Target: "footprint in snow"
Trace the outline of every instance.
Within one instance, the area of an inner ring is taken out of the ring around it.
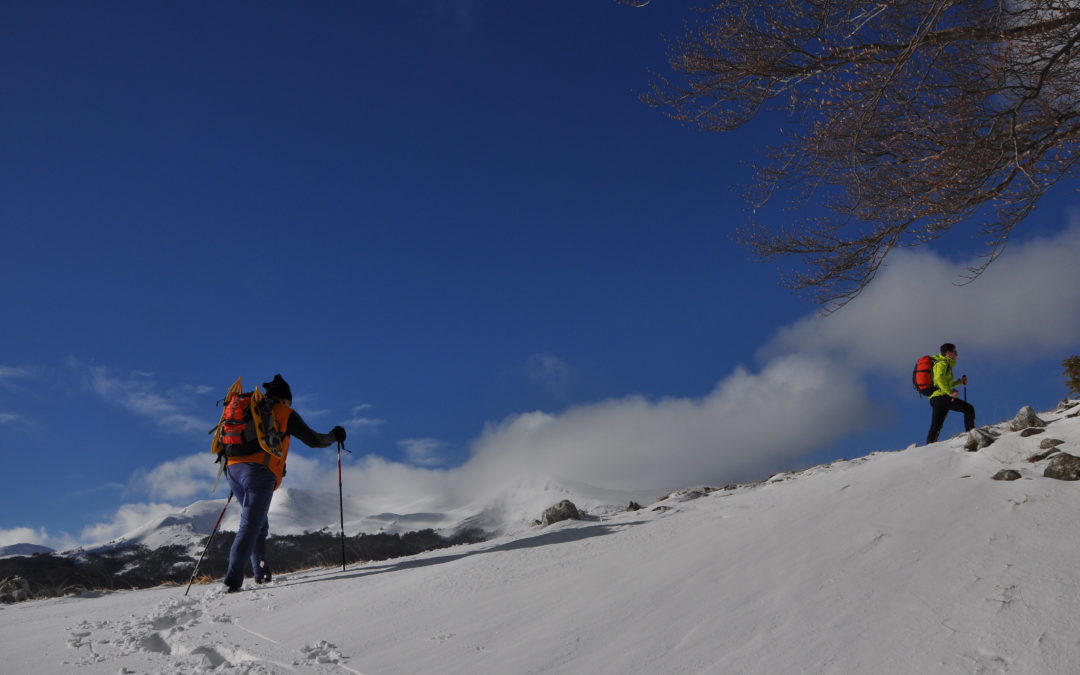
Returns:
[[[301,648],[300,651],[303,656],[303,660],[295,661],[293,665],[299,665],[323,663],[340,663],[343,659],[342,654],[334,644],[324,640],[312,645],[308,645]]]

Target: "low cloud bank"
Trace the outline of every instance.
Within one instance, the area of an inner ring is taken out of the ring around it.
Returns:
[[[666,398],[654,402],[637,396],[574,407],[558,415],[535,413],[520,415],[488,427],[474,445],[474,454],[464,469],[483,484],[523,473],[565,477],[607,489],[629,490],[681,487],[692,483],[757,478],[810,450],[831,442],[852,429],[838,419],[857,425],[871,414],[862,385],[819,358],[791,355],[776,359],[757,374],[740,367],[703,398]]]
[[[48,533],[44,528],[17,527],[8,529],[0,529],[0,548],[17,544],[34,544],[56,549],[68,548],[76,545],[75,539],[63,533],[57,534]]]

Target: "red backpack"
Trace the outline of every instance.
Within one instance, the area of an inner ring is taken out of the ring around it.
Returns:
[[[277,458],[283,457],[282,440],[286,434],[284,429],[280,429],[278,422],[273,413],[273,409],[276,399],[264,396],[258,388],[251,392],[244,392],[239,378],[230,388],[224,400],[224,408],[219,424],[210,431],[214,434],[211,451],[219,455],[225,452],[226,446],[256,441],[263,450]]]
[[[253,391],[233,396],[226,404],[221,423],[222,427],[220,438],[220,442],[227,445],[238,444],[258,440],[251,409]]]
[[[933,371],[934,361],[931,355],[925,355],[918,359],[914,368],[912,378],[914,388],[921,394],[925,396],[930,396],[935,392],[936,388],[933,381]]]

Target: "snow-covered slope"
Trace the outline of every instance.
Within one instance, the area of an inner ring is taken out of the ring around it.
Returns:
[[[236,594],[223,594],[217,586],[158,589],[29,602],[0,608],[0,661],[13,672],[56,673],[183,672],[416,674],[421,673],[815,673],[848,674],[1022,673],[1026,675],[1080,673],[1080,529],[1078,484],[1041,477],[1045,462],[1028,462],[1044,438],[1063,440],[1062,451],[1080,455],[1080,418],[1067,417],[1074,409],[1046,415],[1047,431],[1029,438],[1006,430],[995,444],[975,454],[964,451],[963,438],[829,465],[731,490],[680,493],[641,511],[620,513],[382,563],[300,573]],[[989,479],[1002,468],[1017,469],[1022,479],[1007,483]]]

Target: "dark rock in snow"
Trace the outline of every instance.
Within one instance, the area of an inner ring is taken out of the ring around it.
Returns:
[[[1027,458],[1029,462],[1034,463],[1044,460],[1053,455],[1058,453],[1060,451],[1055,447],[1051,447],[1041,452],[1033,454]]]
[[[666,500],[671,500],[677,502],[682,502],[695,500],[707,496],[716,490],[716,488],[705,486],[689,488],[675,491],[664,497],[661,501]],[[790,474],[781,473],[768,480],[773,481],[774,479],[778,482]]]
[[[1054,448],[1065,443],[1063,440],[1051,438],[1046,438],[1041,441],[1039,447],[1044,450]]]
[[[1010,430],[1015,432],[1034,427],[1046,427],[1046,422],[1040,419],[1036,414],[1031,406],[1023,406],[1010,423]]]
[[[1080,458],[1066,453],[1060,453],[1051,458],[1044,472],[1045,477],[1061,480],[1072,481],[1080,480]]]
[[[1028,437],[1044,433],[1045,429],[1036,427],[1032,427],[1022,430],[1020,433],[1021,437]]]
[[[31,598],[30,588],[26,579],[21,576],[9,576],[0,583],[0,602],[7,603],[19,602],[27,600]]]
[[[1000,471],[993,476],[992,477],[993,480],[1006,481],[1012,481],[1020,479],[1021,475],[1018,471],[1010,469],[1006,469]]]
[[[569,519],[578,520],[582,519],[580,513],[575,505],[570,500],[564,500],[545,510],[540,521],[541,525],[546,526]]]
[[[965,449],[971,452],[977,451],[990,445],[995,442],[1000,435],[1000,433],[988,427],[982,427],[971,430],[968,434],[968,439],[965,444]]]
[[[1072,408],[1076,406],[1080,405],[1080,401],[1073,400],[1067,399],[1063,399],[1055,410],[1054,412],[1058,413],[1063,412]]]

